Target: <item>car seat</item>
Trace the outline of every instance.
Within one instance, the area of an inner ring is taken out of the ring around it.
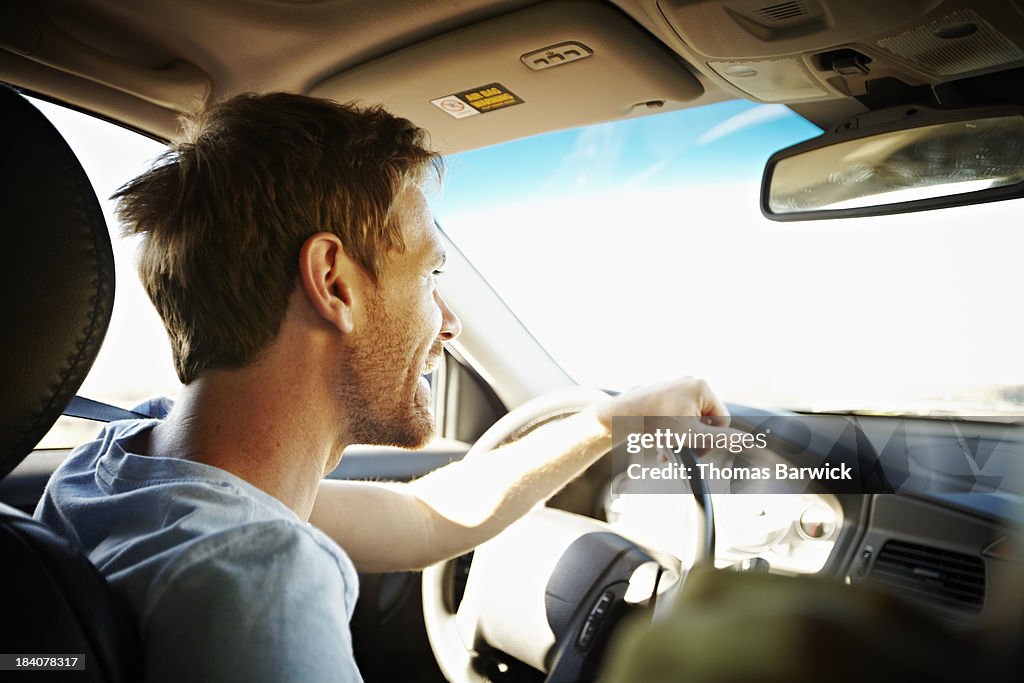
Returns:
[[[105,335],[113,305],[114,271],[112,248],[99,203],[84,170],[61,135],[31,103],[15,91],[0,84],[0,118],[4,123],[0,145],[0,222],[4,243],[0,253],[0,291],[4,330],[0,338],[3,368],[0,385],[0,479],[8,475],[30,452],[58,418],[87,375]],[[141,644],[130,615],[99,572],[73,545],[18,509],[0,503],[0,604],[3,625],[0,652],[9,655],[76,655],[83,658],[85,671],[24,673],[28,681],[63,680],[106,682],[138,681],[141,676]],[[10,671],[0,674],[7,681]]]

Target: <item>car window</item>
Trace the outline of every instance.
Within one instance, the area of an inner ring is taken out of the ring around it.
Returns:
[[[727,401],[795,409],[988,415],[1024,412],[1024,358],[1017,348],[1024,329],[1014,303],[1024,232],[1019,227],[1024,200],[873,218],[776,224],[761,217],[758,200],[762,167],[772,152],[818,134],[819,130],[784,106],[735,101],[544,135],[450,157],[443,198],[434,207],[443,228],[548,351],[578,382],[616,390],[675,374],[704,376]]]
[[[163,151],[164,145],[147,137],[95,117],[39,100],[32,100],[63,135],[82,164],[98,197],[112,239],[116,272],[115,304],[109,328],[97,359],[79,392],[82,396],[128,408],[154,396],[174,396],[179,386],[172,364],[170,346],[162,324],[141,285],[135,267],[136,238],[122,238],[110,197],[116,189],[145,169],[152,160]],[[62,417],[40,443],[38,448],[68,448],[88,440],[100,429],[96,422]]]

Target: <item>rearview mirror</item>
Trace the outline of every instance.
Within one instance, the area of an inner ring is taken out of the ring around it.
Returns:
[[[762,184],[761,209],[766,218],[781,221],[884,215],[1009,199],[1024,196],[1024,109],[1005,107],[950,111],[933,110],[923,107],[903,107],[867,114],[851,119],[811,140],[777,152],[767,162]]]

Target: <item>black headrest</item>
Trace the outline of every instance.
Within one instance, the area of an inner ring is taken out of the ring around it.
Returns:
[[[114,297],[114,269],[112,248],[100,206],[85,172],[61,135],[34,106],[12,89],[0,86],[0,253],[0,401],[0,477],[6,476],[29,452],[54,423],[85,378],[97,354],[109,322]]]

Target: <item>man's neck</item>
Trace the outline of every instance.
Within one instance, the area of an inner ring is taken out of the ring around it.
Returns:
[[[304,383],[273,376],[273,369],[257,364],[237,371],[213,370],[183,388],[170,415],[152,431],[144,452],[149,455],[182,458],[217,467],[236,475],[280,500],[304,520],[308,519],[320,481],[328,468],[334,466],[344,444],[330,439],[339,434],[313,406],[323,405],[309,397]],[[296,410],[295,406],[311,406],[309,411]]]

